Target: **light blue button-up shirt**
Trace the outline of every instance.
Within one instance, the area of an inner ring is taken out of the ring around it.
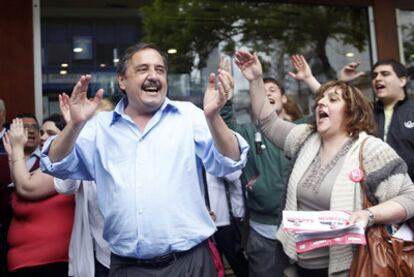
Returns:
[[[96,180],[99,206],[104,218],[104,237],[109,243],[113,253],[123,256],[147,259],[174,251],[183,251],[189,249],[203,241],[214,233],[215,227],[205,206],[200,179],[200,160],[204,164],[206,171],[213,175],[223,176],[243,167],[246,161],[248,146],[244,139],[236,133],[242,155],[240,161],[235,161],[220,154],[215,148],[203,111],[189,102],[172,101],[167,99],[147,124],[142,133],[124,110],[128,101],[124,99],[118,103],[114,112],[102,112],[89,120],[81,132],[71,153],[61,161],[52,164],[47,155],[51,140],[46,143],[43,150],[41,164],[43,171],[62,179]]]

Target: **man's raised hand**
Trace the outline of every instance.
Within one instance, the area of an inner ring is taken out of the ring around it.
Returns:
[[[217,90],[215,85],[216,77],[214,73],[209,74],[208,85],[204,97],[204,112],[207,118],[211,118],[218,114],[225,104],[228,99],[230,99],[233,93],[234,86],[233,79],[230,74],[222,69],[219,69],[217,79],[218,79],[217,86]]]
[[[340,70],[338,75],[338,79],[345,82],[351,82],[357,79],[366,75],[366,73],[362,71],[357,71],[357,69],[360,64],[356,62],[353,62],[346,65]]]
[[[79,80],[73,89],[72,94],[69,100],[70,116],[72,122],[76,124],[84,123],[94,115],[97,108],[99,104],[103,97],[103,89],[99,89],[96,93],[94,98],[90,99],[87,98],[87,91],[89,83],[91,79],[91,75],[83,75]]]

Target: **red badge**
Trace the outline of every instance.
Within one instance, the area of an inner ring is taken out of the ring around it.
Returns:
[[[362,170],[358,168],[353,170],[352,170],[349,175],[350,179],[354,182],[359,182],[363,180],[364,174]]]

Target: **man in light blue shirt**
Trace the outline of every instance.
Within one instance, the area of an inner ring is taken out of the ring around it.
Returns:
[[[210,174],[220,176],[236,171],[244,166],[248,149],[247,143],[237,134],[229,130],[219,114],[233,85],[219,70],[218,77],[211,73],[204,99],[204,112],[189,102],[172,101],[167,98],[167,65],[165,57],[152,44],[137,44],[127,49],[117,67],[117,77],[120,88],[126,93],[126,98],[120,101],[113,112],[102,112],[92,118],[104,92],[99,89],[93,99],[87,99],[86,94],[91,75],[82,76],[75,86],[69,101],[71,120],[60,134],[54,140],[46,142],[42,156],[42,170],[59,178],[96,180],[99,206],[104,218],[104,237],[109,243],[112,251],[110,276],[119,276],[123,274],[159,274],[156,276],[181,276],[186,272],[192,272],[190,276],[215,276],[216,272],[205,240],[214,233],[215,227],[205,206],[199,172],[202,163]],[[216,78],[218,89],[214,89]]]

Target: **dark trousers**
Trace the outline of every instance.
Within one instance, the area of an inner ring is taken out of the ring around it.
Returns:
[[[136,259],[121,257],[111,253],[111,261],[109,277],[172,277],[170,276],[179,277],[217,277],[217,272],[207,243],[203,241],[203,243],[186,252],[185,255],[181,255],[170,263],[164,265],[156,266],[149,264],[146,265]]]
[[[103,265],[95,258],[95,277],[108,277],[109,275],[109,269]]]
[[[246,248],[246,253],[248,257],[249,267],[249,275],[253,277],[266,277],[270,276],[279,277],[283,277],[285,268],[288,266],[289,262],[288,256],[284,253],[283,248],[280,242],[276,240],[267,239],[259,234],[251,228],[249,234],[249,236]]]
[[[68,263],[50,263],[52,264],[47,264],[39,266],[29,267],[19,269],[15,271],[9,273],[9,276],[14,277],[61,277],[68,276]]]
[[[298,275],[300,277],[306,277],[310,276],[315,277],[328,277],[328,270],[327,268],[321,269],[308,269],[301,267],[297,265],[297,269]]]
[[[234,227],[230,225],[218,227],[214,237],[216,244],[218,250],[222,256],[224,255],[231,267],[234,273],[238,277],[248,277],[248,264],[247,260],[244,255],[243,251],[240,247],[240,237],[237,238],[234,234]]]
[[[9,221],[5,219],[4,220],[0,220],[0,276],[5,277],[9,276],[8,275],[7,266],[7,253],[8,249],[7,238],[7,234],[9,225]]]

